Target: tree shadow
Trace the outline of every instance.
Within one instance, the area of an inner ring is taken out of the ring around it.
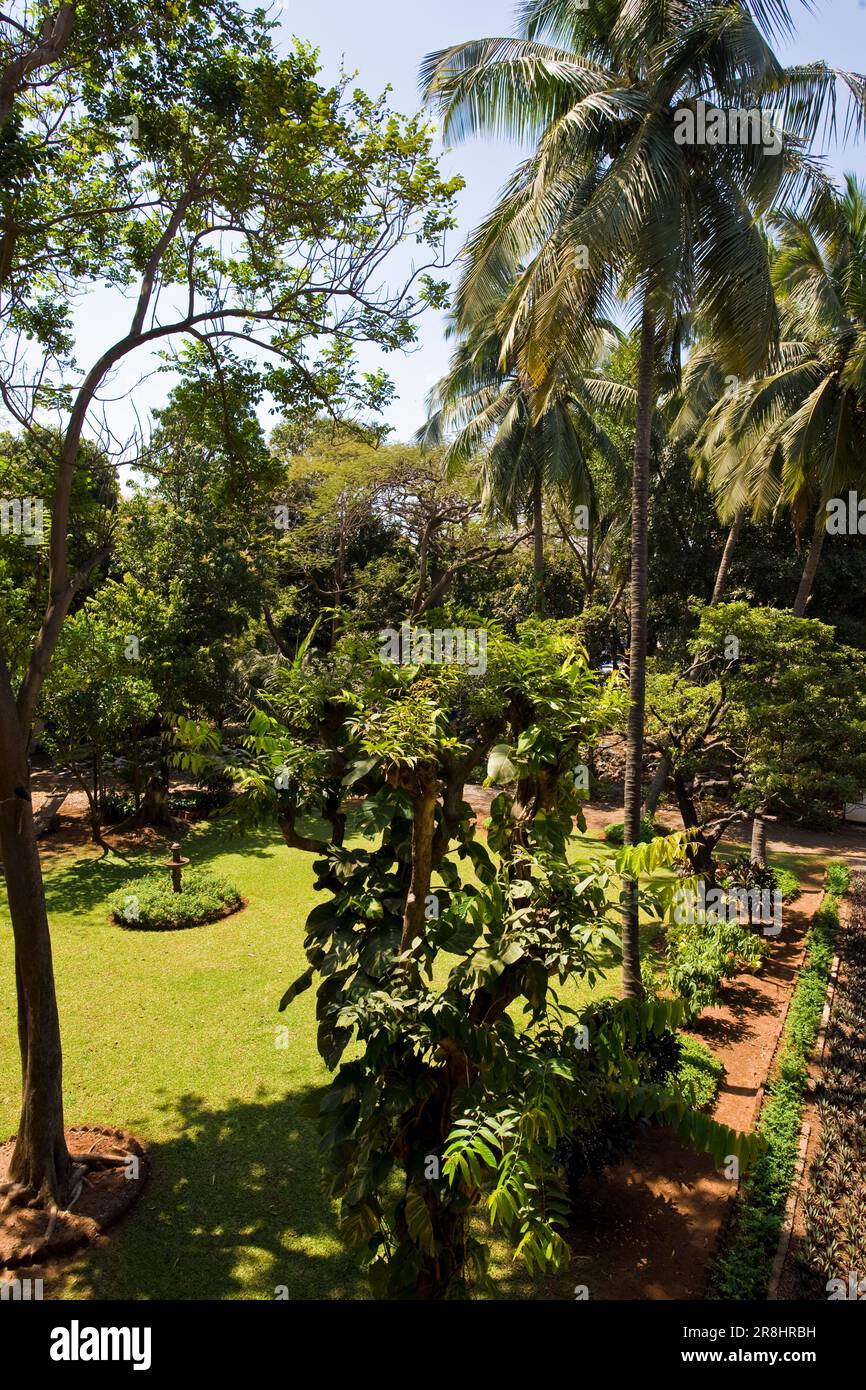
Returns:
[[[135,882],[163,863],[167,856],[167,844],[143,847],[137,852],[118,857],[113,849],[110,855],[78,860],[52,868],[44,877],[46,904],[49,912],[68,912],[81,914],[95,909],[117,890],[129,887],[131,892]],[[276,848],[285,847],[282,839],[267,831],[228,836],[208,830],[184,846],[184,851],[198,867],[206,867],[218,856],[242,850],[245,857],[266,857]]]
[[[333,1207],[322,1192],[316,1130],[312,1120],[300,1113],[304,1099],[318,1092],[311,1088],[278,1099],[237,1101],[222,1109],[211,1108],[200,1096],[186,1094],[165,1109],[181,1126],[177,1137],[148,1146],[153,1170],[146,1190],[128,1218],[102,1244],[79,1257],[67,1268],[74,1285],[74,1296],[98,1299],[188,1299],[275,1298],[278,1290],[290,1299],[364,1298],[365,1288],[356,1257],[340,1243]]]

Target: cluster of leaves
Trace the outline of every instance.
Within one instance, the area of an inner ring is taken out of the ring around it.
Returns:
[[[665,964],[661,978],[663,985],[684,1002],[688,1020],[696,1019],[704,1008],[720,1001],[722,982],[733,978],[743,970],[758,971],[767,954],[768,945],[747,926],[735,920],[718,920],[711,914],[695,910],[693,921],[673,922],[667,929]]]
[[[227,880],[212,875],[201,869],[187,869],[183,872],[181,893],[174,893],[169,870],[163,867],[130,880],[128,886],[113,893],[108,901],[110,916],[119,926],[141,930],[172,930],[193,927],[215,920],[240,907],[243,901],[236,887]]]
[[[677,1077],[679,1085],[697,1109],[707,1111],[712,1109],[725,1074],[725,1065],[704,1042],[688,1033],[680,1033],[678,1037],[680,1056]]]
[[[777,892],[785,902],[793,901],[801,894],[799,880],[794,872],[783,867],[763,865],[744,854],[729,860],[718,861],[716,875],[717,881],[722,887]]]
[[[808,1067],[820,1023],[833,956],[834,943],[839,924],[839,900],[833,893],[828,892],[807,936],[807,964],[800,973],[787,1018],[775,1077],[770,1080],[757,1131],[767,1148],[741,1186],[737,1201],[731,1242],[714,1268],[711,1287],[715,1296],[727,1299],[757,1300],[765,1296],[787,1197],[795,1170],[800,1128],[808,1080]]]

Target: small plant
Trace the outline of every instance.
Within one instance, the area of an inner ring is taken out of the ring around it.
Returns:
[[[671,925],[667,934],[666,963],[660,982],[685,1003],[687,1019],[696,1019],[704,1008],[720,1001],[722,981],[732,978],[745,969],[755,971],[759,969],[767,953],[767,944],[745,925],[735,921],[697,921]]]
[[[689,1098],[692,1105],[697,1109],[707,1111],[712,1109],[725,1074],[725,1067],[708,1046],[698,1039],[688,1034],[679,1035],[680,1059],[677,1077],[680,1088]]]
[[[128,887],[118,890],[109,899],[109,912],[114,922],[121,927],[143,930],[172,930],[193,927],[215,920],[242,906],[241,896],[231,883],[199,869],[188,870],[184,873],[182,892],[174,893],[169,875],[164,869],[150,871],[139,879],[131,879]]]
[[[107,825],[119,824],[133,814],[135,809],[135,802],[132,796],[113,790],[103,794],[100,800],[99,807],[101,823]]]
[[[827,864],[825,885],[827,892],[838,897],[845,896],[849,890],[850,871],[847,865],[840,861],[834,861]]]
[[[624,844],[624,826],[622,822],[614,822],[607,826],[604,833],[605,839],[608,843],[618,846]],[[652,841],[658,832],[654,823],[647,819],[642,819],[640,823],[639,839],[640,843],[648,843]]]

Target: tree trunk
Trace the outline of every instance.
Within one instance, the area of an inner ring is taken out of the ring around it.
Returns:
[[[16,1201],[37,1199],[47,1205],[65,1203],[72,1164],[64,1140],[61,1043],[53,971],[51,944],[30,793],[26,739],[19,724],[7,673],[0,670],[0,842],[14,940],[19,1042],[22,1071],[22,1104],[18,1133],[2,1195]]]
[[[754,815],[750,854],[751,862],[756,863],[764,867],[766,866],[766,824],[763,814],[760,810]]]
[[[413,796],[413,822],[411,842],[411,877],[404,912],[400,952],[409,950],[414,939],[424,935],[426,901],[429,893],[433,867],[433,840],[438,792],[438,785],[433,781]]]
[[[736,514],[730,527],[726,542],[717,572],[713,591],[709,606],[716,606],[720,601],[727,582],[728,573],[735,549],[745,520],[746,508],[741,508]]]
[[[720,601],[726,585],[729,568],[746,516],[746,508],[741,508],[737,513],[731,525],[717,572],[714,587],[709,606],[716,606]],[[655,773],[644,804],[643,817],[648,819],[654,817],[659,797],[664,787],[671,770],[671,764],[667,755],[663,753]],[[695,669],[694,664],[689,669],[687,676]]]
[[[655,324],[654,312],[645,301],[642,314],[637,397],[637,416],[632,494],[629,677],[629,708],[624,795],[624,844],[633,845],[639,843],[646,673],[648,561],[648,495],[654,386]],[[638,926],[638,883],[626,878],[624,886],[622,997],[638,997],[642,994]]]
[[[819,509],[814,528],[812,540],[792,611],[795,616],[801,617],[805,616],[807,604],[819,563],[826,535],[825,514],[824,509]]]
[[[538,615],[543,615],[545,608],[544,579],[544,527],[542,482],[540,470],[536,469],[533,476],[532,493],[533,547],[533,562],[535,593],[535,610]]]
[[[668,756],[663,752],[652,779],[642,810],[642,818],[651,820],[655,814],[659,798],[665,786],[671,766]]]

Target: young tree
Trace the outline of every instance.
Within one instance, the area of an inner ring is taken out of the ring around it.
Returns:
[[[608,872],[601,866],[570,862],[569,846],[586,794],[576,773],[618,698],[612,686],[600,688],[575,641],[541,625],[525,624],[515,641],[488,627],[485,672],[422,660],[404,665],[384,661],[367,638],[344,637],[333,653],[315,658],[310,651],[285,668],[270,701],[251,720],[246,757],[234,767],[251,814],[275,816],[289,847],[316,854],[316,888],[326,896],[307,920],[307,971],[286,990],[282,1008],[316,981],[319,1050],[334,1078],[315,1105],[329,1190],[340,1202],[342,1233],[361,1252],[377,1296],[430,1299],[460,1296],[472,1275],[484,1279],[487,1245],[469,1230],[469,1213],[486,1195],[489,1217],[511,1235],[531,1272],[565,1262],[567,1206],[560,1141],[603,1100],[677,1126],[683,1136],[715,1153],[749,1152],[750,1142],[692,1114],[681,1098],[649,1082],[626,1042],[671,1026],[678,1011],[665,1004],[634,1007],[630,1000],[575,1016],[558,997],[558,987],[573,978],[594,982],[602,951],[619,943],[608,917]],[[474,770],[486,764],[489,783],[506,787],[493,801],[487,844],[478,839],[463,789]],[[206,766],[219,741],[213,730],[181,722],[179,733],[192,768]],[[677,851],[678,838],[625,852],[635,875],[649,858],[657,865]]]

